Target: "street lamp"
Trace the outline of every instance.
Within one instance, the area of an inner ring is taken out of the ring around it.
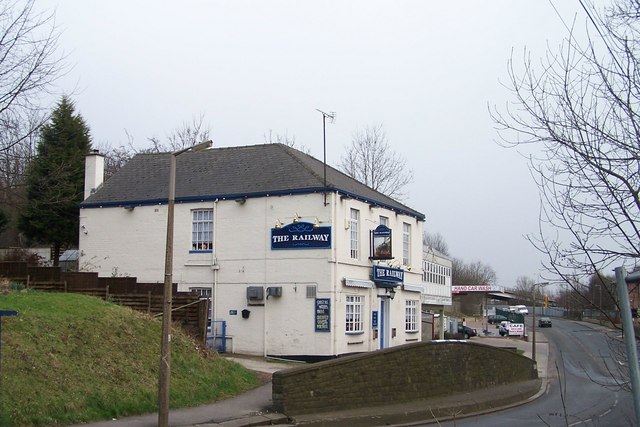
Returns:
[[[168,427],[169,405],[170,367],[171,351],[170,344],[171,340],[170,329],[171,325],[172,303],[172,284],[174,217],[175,192],[176,170],[176,160],[177,156],[188,151],[200,151],[211,147],[212,141],[205,142],[171,153],[170,162],[167,228],[165,262],[165,275],[163,301],[162,336],[161,347],[160,370],[158,386],[158,426],[163,427]]]
[[[636,342],[628,290],[628,284],[636,284],[640,283],[640,272],[635,272],[628,275],[624,267],[615,267],[616,285],[616,292],[618,297],[619,303],[620,314],[622,318],[624,339],[627,353],[627,359],[629,366],[629,372],[636,419],[636,423],[640,422],[640,369],[638,359],[637,343]]]
[[[533,313],[532,322],[532,359],[535,365],[536,359],[536,302],[535,304],[536,296],[536,286],[545,286],[549,285],[549,282],[542,282],[540,283],[533,284],[532,288],[533,298],[532,309]]]

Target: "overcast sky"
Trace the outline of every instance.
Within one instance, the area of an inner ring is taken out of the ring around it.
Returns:
[[[533,58],[544,56],[547,46],[556,47],[567,32],[549,0],[374,1],[214,1],[127,1],[37,0],[38,9],[55,11],[57,25],[61,31],[60,46],[72,68],[59,83],[59,91],[70,95],[90,128],[94,144],[127,145],[127,132],[139,149],[148,146],[149,136],[165,140],[168,133],[202,114],[217,147],[261,144],[269,131],[292,138],[322,160],[322,117],[316,109],[337,113],[337,123],[327,125],[327,159],[335,167],[357,129],[382,124],[392,148],[406,159],[415,176],[406,204],[426,214],[425,230],[443,235],[453,256],[468,262],[481,261],[495,269],[499,285],[512,288],[520,275],[538,280],[541,256],[523,237],[538,230],[538,194],[522,154],[499,146],[487,106],[502,106],[512,97],[502,84],[508,81],[507,62],[512,55],[519,63],[525,47],[531,49]],[[577,1],[554,0],[564,20],[583,19]]]

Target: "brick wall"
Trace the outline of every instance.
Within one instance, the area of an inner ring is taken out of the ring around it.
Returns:
[[[416,343],[363,354],[347,356],[310,365],[296,367],[274,373],[272,379],[274,409],[290,415],[378,406],[444,396],[458,392],[474,390],[538,378],[531,360],[510,350],[480,344],[450,341],[440,342]]]

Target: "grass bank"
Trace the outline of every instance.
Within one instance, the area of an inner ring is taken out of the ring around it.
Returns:
[[[2,318],[0,406],[0,426],[23,426],[64,425],[148,413],[157,412],[157,383],[159,368],[161,322],[144,314],[91,297],[73,294],[30,292],[21,291],[0,295],[0,310],[18,310],[19,316]],[[172,351],[170,404],[172,408],[194,406],[232,396],[256,386],[259,381],[253,373],[236,364],[203,349],[177,327],[172,330]]]

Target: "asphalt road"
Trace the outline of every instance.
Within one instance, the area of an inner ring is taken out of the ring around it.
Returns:
[[[512,426],[524,427],[529,426],[636,426],[634,420],[633,400],[627,383],[626,387],[620,385],[628,375],[624,370],[626,355],[621,335],[588,323],[554,319],[552,328],[536,329],[549,341],[550,353],[548,368],[549,387],[545,394],[533,402],[503,411],[439,424],[443,426],[485,426],[489,427]]]

